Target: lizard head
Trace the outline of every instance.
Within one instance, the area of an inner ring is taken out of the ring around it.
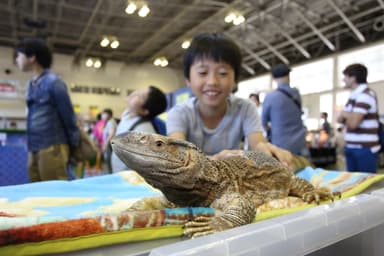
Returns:
[[[111,143],[113,150],[120,159],[131,169],[137,172],[151,185],[163,191],[168,189],[181,190],[185,190],[192,189],[201,166],[202,161],[205,157],[201,150],[193,144],[189,142],[151,133],[140,132],[134,131],[130,131],[113,138]]]

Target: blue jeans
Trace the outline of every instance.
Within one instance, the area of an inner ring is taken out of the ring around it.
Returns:
[[[347,170],[353,172],[363,172],[376,173],[377,169],[378,154],[376,153],[372,153],[370,149],[371,148],[347,148],[347,146],[344,150],[345,156],[346,158]]]

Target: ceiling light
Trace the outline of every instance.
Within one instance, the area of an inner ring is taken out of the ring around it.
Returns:
[[[166,67],[168,64],[168,60],[164,58],[161,62],[160,66],[162,67]]]
[[[126,13],[129,14],[133,14],[135,11],[137,7],[135,3],[129,3],[125,10]]]
[[[99,68],[103,65],[102,64],[100,60],[96,60],[93,65],[94,68]]]
[[[164,67],[168,65],[168,60],[164,57],[159,57],[161,58],[156,58],[153,64],[156,66],[159,66]]]
[[[235,25],[239,25],[245,21],[245,20],[244,16],[240,15],[238,16],[233,20],[233,24]]]
[[[111,48],[115,49],[119,47],[119,41],[115,40],[110,44],[110,45]]]
[[[87,61],[85,63],[85,64],[87,67],[91,67],[93,64],[93,60],[91,58],[87,59]]]
[[[161,64],[161,60],[158,58],[156,58],[153,64],[156,66],[160,66]]]
[[[189,47],[191,43],[189,40],[185,40],[182,44],[181,47],[184,49],[190,48]]]
[[[108,46],[110,42],[108,38],[106,37],[104,37],[100,43],[101,47],[107,47]]]
[[[138,13],[139,16],[141,17],[145,17],[149,14],[150,10],[147,5],[143,5],[140,9]]]
[[[235,25],[240,25],[240,24],[245,22],[245,17],[238,12],[236,11],[232,12],[230,12],[224,19],[225,22],[228,23],[233,23]]]
[[[225,17],[224,21],[227,23],[231,23],[236,17],[235,13],[232,12],[230,13]]]

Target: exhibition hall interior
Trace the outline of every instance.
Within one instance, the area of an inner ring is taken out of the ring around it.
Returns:
[[[0,255],[165,255],[317,255],[384,255],[384,209],[384,0],[133,0],[0,0],[0,160]]]

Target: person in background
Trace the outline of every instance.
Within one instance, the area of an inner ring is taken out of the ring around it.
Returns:
[[[260,118],[261,118],[262,110],[262,104],[261,106],[260,98],[258,93],[252,93],[249,95],[249,99],[253,102],[254,102],[257,108],[257,111]]]
[[[93,133],[95,140],[96,143],[99,149],[101,150],[103,143],[103,131],[105,124],[106,123],[104,119],[101,118],[101,113],[98,113],[96,119],[97,120],[94,126]]]
[[[332,135],[331,131],[331,127],[329,122],[328,121],[328,113],[326,112],[322,112],[321,115],[321,130],[323,130],[328,134],[326,135],[330,136]]]
[[[112,173],[111,158],[112,152],[112,148],[110,144],[111,140],[115,135],[117,126],[117,124],[114,118],[113,117],[113,113],[111,109],[107,108],[103,110],[101,117],[105,122],[105,125],[103,129],[103,140],[102,151],[103,153],[105,166],[108,173]]]
[[[159,132],[153,121],[154,118],[165,111],[167,106],[167,102],[165,94],[158,88],[153,85],[133,91],[126,99],[127,107],[123,113],[122,113],[120,122],[117,127],[116,134],[117,135],[133,130],[153,133],[157,133]],[[116,172],[129,169],[117,156],[113,151],[111,160],[113,172]]]
[[[21,71],[30,73],[32,78],[28,83],[26,103],[28,108],[27,119],[27,144],[29,153],[28,158],[28,167],[29,177],[32,182],[50,180],[68,180],[67,165],[69,160],[70,148],[78,146],[80,139],[80,133],[77,126],[76,117],[67,89],[66,85],[62,79],[49,70],[52,63],[52,53],[44,41],[36,38],[29,38],[20,42],[16,48],[16,64]]]
[[[251,150],[259,149],[270,155],[274,156],[282,162],[289,164],[293,156],[287,151],[266,142],[262,134],[257,111],[253,104],[248,100],[235,97],[232,93],[238,79],[241,66],[241,53],[239,47],[231,40],[222,34],[212,33],[204,33],[196,36],[193,40],[190,47],[186,50],[184,57],[184,74],[187,85],[191,87],[194,97],[185,102],[175,105],[167,114],[167,128],[168,136],[179,139],[190,141],[199,147],[205,154],[209,155],[214,159],[220,159],[241,154],[240,145],[243,137],[247,138]]]
[[[337,122],[343,124],[346,130],[345,135],[345,154],[347,169],[348,171],[367,172],[375,173],[377,170],[378,152],[380,148],[378,133],[378,114],[376,94],[367,84],[367,78],[368,70],[364,65],[356,63],[348,66],[343,71],[345,87],[352,90],[348,100],[343,110],[337,118]]]
[[[277,146],[290,151],[292,153],[306,157],[309,157],[309,151],[306,145],[306,131],[301,117],[302,113],[300,92],[297,89],[290,86],[290,75],[291,70],[286,64],[278,64],[271,69],[271,73],[278,86],[277,89],[267,94],[263,103],[262,120],[262,124],[267,133],[270,133],[270,139],[271,143]]]

